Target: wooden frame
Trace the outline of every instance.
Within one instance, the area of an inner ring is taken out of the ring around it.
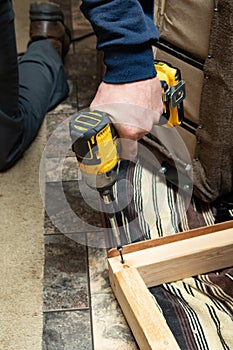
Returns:
[[[161,238],[141,242],[128,245],[123,247],[124,264],[122,264],[117,249],[111,249],[108,253],[108,259],[109,275],[111,286],[137,342],[141,350],[176,350],[180,349],[164,318],[156,305],[148,288],[154,286],[161,284],[228,267],[233,266],[233,221],[230,221],[196,229]]]

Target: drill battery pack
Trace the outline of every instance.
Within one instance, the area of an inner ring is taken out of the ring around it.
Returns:
[[[173,126],[180,125],[182,121],[184,116],[183,107],[183,101],[186,95],[185,88],[185,82],[181,78],[181,73],[179,69],[164,61],[155,60],[154,62],[158,77],[161,83],[164,108],[163,114],[161,120],[161,124],[166,124],[169,126]]]

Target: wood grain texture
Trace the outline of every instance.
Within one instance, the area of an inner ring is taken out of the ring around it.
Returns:
[[[137,251],[154,247],[182,240],[188,239],[199,236],[211,233],[216,232],[230,228],[233,228],[233,220],[229,221],[213,225],[198,228],[186,231],[172,235],[154,239],[142,241],[140,242],[134,243],[124,246],[123,247],[123,253],[126,254]],[[108,258],[119,256],[119,251],[115,248],[113,248],[108,251]]]
[[[124,255],[124,264],[121,263],[119,256],[108,258],[109,275],[111,286],[141,350],[172,349],[180,349],[170,330],[147,288],[168,282],[176,281],[188,277],[232,266],[233,262],[233,222],[228,222],[206,227],[201,230],[197,229],[160,239],[153,240],[152,246],[148,240],[147,249],[144,242],[133,245],[133,249]],[[143,248],[139,249],[142,243]]]
[[[233,227],[228,229],[215,232],[170,243],[130,253],[124,255],[125,264],[137,268],[148,288],[154,286],[164,283],[175,281],[198,274],[205,273],[219,269],[232,266],[233,262]],[[121,271],[125,268],[121,263],[119,257],[109,258],[109,263],[114,273]]]
[[[178,350],[180,349],[163,316],[152,297],[138,271],[133,267],[127,267],[126,264],[121,271],[116,273],[112,270],[110,264],[109,268],[110,282],[113,290],[123,311],[126,319],[141,350]]]

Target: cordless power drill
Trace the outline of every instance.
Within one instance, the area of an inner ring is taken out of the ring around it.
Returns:
[[[121,262],[124,263],[119,230],[110,195],[112,187],[116,181],[117,177],[117,169],[119,158],[119,151],[118,136],[116,130],[111,122],[110,116],[106,113],[95,110],[93,111],[81,111],[77,113],[71,118],[70,125],[70,133],[72,141],[72,148],[77,158],[78,164],[83,175],[86,181],[87,185],[98,190],[103,200],[106,207],[114,238],[121,257]],[[159,61],[155,61],[155,66],[157,71],[157,75],[161,82],[162,88],[162,93],[164,105],[164,111],[162,117],[162,124],[165,124],[164,120],[166,120],[166,125],[171,126],[175,126],[180,124],[183,117],[183,100],[185,96],[185,83],[181,78],[179,70],[164,62]]]

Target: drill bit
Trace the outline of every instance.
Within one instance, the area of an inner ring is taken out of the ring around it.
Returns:
[[[121,258],[121,263],[124,264],[123,253],[122,254],[123,249],[121,244],[119,227],[118,226],[115,214],[114,215],[114,210],[112,201],[110,195],[110,191],[107,190],[102,193],[101,194],[102,197],[105,205],[107,209],[108,215],[108,216],[113,234],[114,239]]]

